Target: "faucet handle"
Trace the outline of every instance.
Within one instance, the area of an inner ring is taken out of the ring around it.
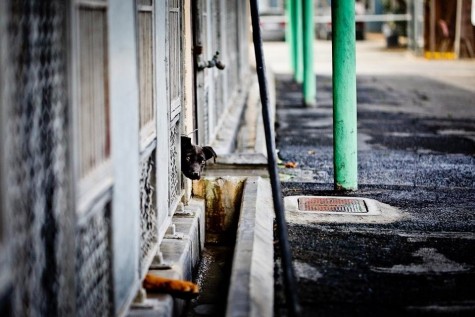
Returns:
[[[220,54],[218,50],[213,57],[213,61],[216,67],[220,70],[226,69],[225,68],[225,64],[220,60],[219,59],[219,54]]]
[[[199,61],[197,66],[199,70],[203,70],[206,68],[211,68],[216,67],[220,70],[222,70],[225,68],[225,64],[220,60],[219,59],[219,55],[220,55],[219,51],[217,51],[210,61]]]

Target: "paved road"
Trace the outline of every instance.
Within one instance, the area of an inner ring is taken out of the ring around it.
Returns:
[[[304,316],[334,316],[375,315],[382,316],[423,315],[474,315],[475,309],[475,62],[467,61],[436,62],[419,59],[403,51],[386,51],[380,41],[358,42],[358,124],[359,190],[345,195],[376,199],[384,208],[381,216],[330,218],[325,216],[291,213],[287,215]],[[317,107],[309,109],[301,105],[300,87],[291,81],[286,62],[287,48],[281,43],[268,43],[265,47],[268,66],[277,73],[277,143],[282,161],[298,162],[297,169],[281,169],[284,195],[337,195],[333,191],[332,140],[331,48],[329,42],[316,42]]]

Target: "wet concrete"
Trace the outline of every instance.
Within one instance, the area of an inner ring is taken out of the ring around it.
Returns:
[[[289,232],[299,283],[299,291],[305,316],[399,316],[428,315],[473,316],[475,312],[475,137],[475,91],[422,76],[389,75],[360,75],[357,80],[358,100],[358,151],[359,190],[342,194],[375,199],[403,211],[407,216],[397,221],[386,223],[322,223],[317,218],[303,222],[289,222]],[[299,86],[286,75],[279,75],[277,79],[277,145],[281,161],[298,163],[297,169],[281,169],[284,196],[298,195],[343,195],[333,190],[332,112],[331,77],[317,76],[317,108],[303,108]],[[276,316],[284,315],[281,281],[277,275],[276,292]]]
[[[212,177],[208,175],[195,183],[194,195],[205,199],[206,212],[206,241],[197,270],[193,276],[200,289],[198,297],[188,302],[185,311],[181,316],[192,317],[217,317],[224,316],[226,312],[236,238],[239,217],[244,184],[247,178],[234,176]]]
[[[199,296],[188,303],[183,316],[190,317],[197,317],[201,316],[212,317],[217,317],[225,315],[228,290],[230,280],[234,247],[229,244],[225,244],[207,243],[203,251],[201,260],[198,268],[194,282],[198,284],[200,288],[200,292]]]

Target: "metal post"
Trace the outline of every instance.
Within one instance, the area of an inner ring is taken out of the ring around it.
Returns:
[[[436,11],[435,0],[431,0],[430,3],[430,46],[429,44],[430,51],[430,55],[429,53],[430,58],[434,58],[436,49],[435,44],[436,46],[436,36],[435,32],[436,24]]]
[[[454,49],[456,58],[460,58],[460,51],[461,37],[462,17],[462,1],[464,0],[457,0],[456,9],[456,19],[455,34],[455,38]],[[474,4],[475,6],[475,1]]]
[[[286,15],[287,19],[286,28],[286,41],[290,50],[290,60],[292,72],[295,74],[297,68],[296,63],[296,47],[294,37],[295,32],[294,5],[295,0],[286,0]]]
[[[317,103],[315,99],[316,93],[316,80],[314,72],[314,58],[313,60],[314,51],[314,0],[303,0],[303,87],[304,101],[307,106],[313,106]]]
[[[333,114],[334,158],[334,181],[336,190],[357,190],[357,123],[356,100],[356,71],[355,48],[355,14],[354,1],[340,0],[332,0],[332,7],[333,35],[332,49],[333,65]]]
[[[294,7],[293,12],[294,29],[293,38],[294,43],[295,47],[295,54],[294,56],[295,60],[295,64],[294,79],[299,83],[303,83],[303,31],[302,10],[302,0],[293,0]]]

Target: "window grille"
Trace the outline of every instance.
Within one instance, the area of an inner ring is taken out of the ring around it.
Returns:
[[[96,209],[81,220],[76,229],[76,316],[80,317],[99,316],[113,316],[113,295],[112,290],[111,239],[110,203],[96,205]]]
[[[155,54],[154,31],[154,9],[152,0],[141,0],[137,2],[138,46],[139,74],[139,93],[140,101],[139,106],[142,153],[140,185],[140,208],[141,212],[140,223],[141,234],[140,239],[140,274],[142,278],[147,271],[150,263],[157,250],[158,244],[158,220],[156,198],[156,170],[155,166],[156,158],[156,110],[154,91],[155,83],[154,54]]]
[[[141,0],[138,7],[138,33],[139,63],[139,78],[140,88],[139,92],[140,102],[140,126],[142,139],[150,138],[150,136],[154,137],[156,133],[155,120],[154,89],[155,80],[154,79],[154,27],[153,4],[152,0],[147,1]]]
[[[78,38],[79,54],[79,107],[78,111],[79,129],[79,175],[83,178],[106,163],[110,157],[110,122],[107,77],[108,72],[107,67],[107,9],[105,1],[89,1],[83,3],[79,2],[78,18],[79,28]]]
[[[107,0],[76,0],[74,10],[77,25],[73,25],[73,54],[77,54],[76,63],[77,77],[72,79],[77,92],[75,117],[79,165],[78,221],[75,229],[76,257],[75,273],[76,289],[76,316],[105,316],[112,315],[113,307],[112,277],[111,212],[111,182],[103,186],[103,180],[111,177],[111,153],[108,75],[108,59]]]
[[[180,148],[181,118],[180,118],[182,103],[182,65],[184,64],[182,50],[182,29],[181,25],[182,7],[181,0],[169,0],[168,30],[169,58],[169,86],[170,106],[169,117],[170,121],[169,140],[170,157],[169,166],[169,173],[168,177],[169,191],[168,203],[170,212],[173,212],[181,197],[182,189],[182,185],[180,169],[180,156],[179,158]]]
[[[11,97],[6,105],[6,124],[8,133],[5,140],[7,169],[6,174],[6,207],[15,213],[9,220],[12,229],[11,250],[13,274],[13,316],[67,316],[72,314],[72,304],[74,300],[74,292],[67,283],[73,277],[68,274],[70,265],[68,226],[73,220],[73,216],[70,212],[68,192],[68,125],[66,59],[66,6],[63,1],[7,1],[9,21],[8,32],[8,63],[1,71],[8,77]]]
[[[181,180],[180,158],[179,155],[180,125],[178,121],[172,127],[170,133],[170,155],[169,178],[169,207],[172,211],[176,206],[180,197],[182,187]]]
[[[170,120],[173,121],[178,117],[181,111],[182,88],[182,72],[181,70],[183,63],[181,48],[182,39],[181,16],[181,9],[180,0],[169,0],[169,21],[168,25],[169,29],[169,35],[168,39],[169,47],[169,83],[170,105]]]
[[[156,173],[155,162],[156,152],[154,151],[142,161],[140,184],[141,185],[140,198],[141,222],[140,220],[141,234],[140,241],[141,245],[140,268],[142,277],[147,271],[150,263],[157,250],[158,240],[158,221],[155,184],[156,184]]]

